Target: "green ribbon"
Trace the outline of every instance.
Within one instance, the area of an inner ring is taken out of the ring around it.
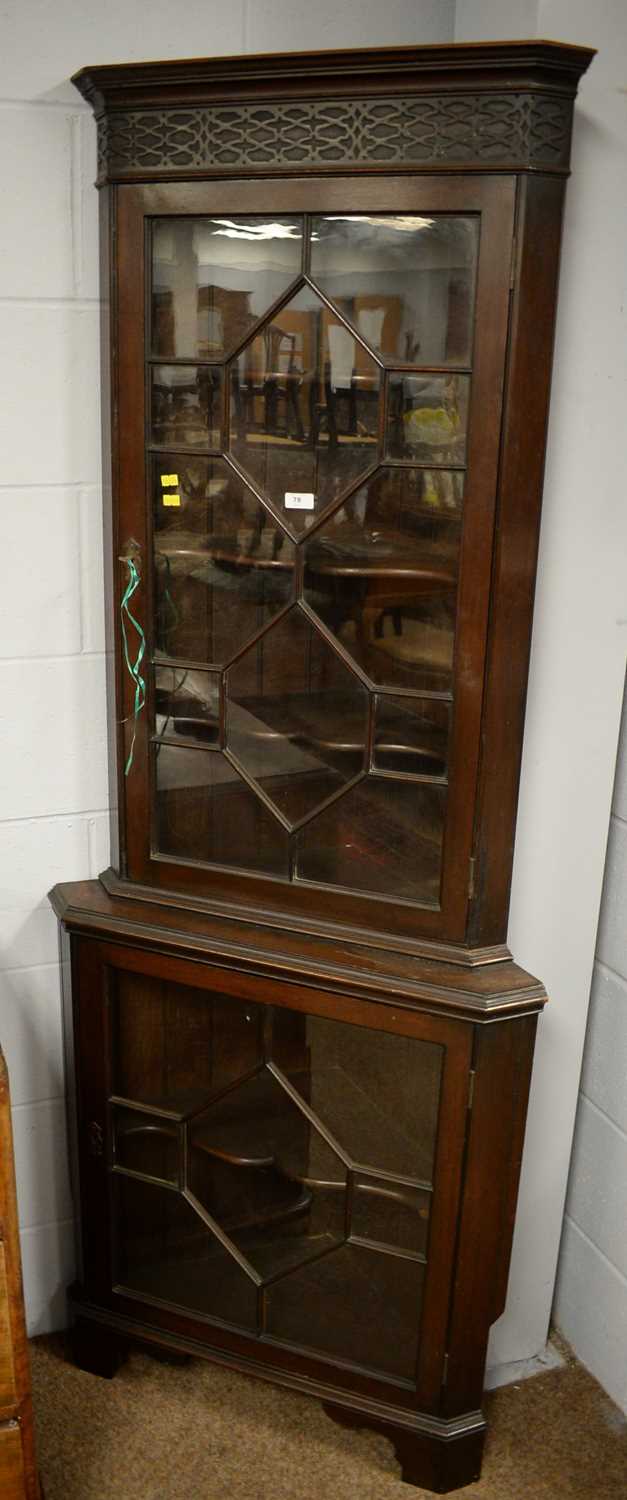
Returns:
[[[128,557],[123,560],[127,563],[129,578],[121,603],[121,619],[123,643],[126,666],[135,686],[133,717],[133,734],[124,774],[128,776],[133,760],[138,715],[146,703],[146,690],[145,681],[139,670],[146,650],[146,641],[143,629],[130,610],[129,603],[141,580],[133,557]],[[139,645],[135,661],[131,662],[129,649],[125,615],[134,627],[139,638]]]

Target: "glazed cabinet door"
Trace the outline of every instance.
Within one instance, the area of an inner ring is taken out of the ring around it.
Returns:
[[[118,628],[120,773],[125,872],[136,881],[321,917],[395,933],[463,938],[466,922],[507,322],[514,199],[513,178],[391,178],[125,187],[115,189],[115,287],[118,411],[115,619]]]
[[[201,1340],[205,1345],[283,1370],[301,1369],[335,1387],[363,1391],[404,1406],[438,1409],[466,1118],[471,1026],[339,997],[89,941],[79,944],[76,1027],[84,1262],[82,1287],[90,1298],[133,1319]]]

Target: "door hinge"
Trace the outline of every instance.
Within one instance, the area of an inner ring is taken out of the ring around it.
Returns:
[[[472,1111],[474,1100],[474,1094],[476,1074],[476,1070],[470,1070],[469,1077],[468,1099],[467,1108],[468,1112]]]
[[[475,881],[476,861],[476,857],[471,857],[469,863],[468,897],[472,900],[475,890]]]
[[[446,1387],[448,1379],[449,1354],[447,1351],[444,1356],[442,1374],[442,1380],[441,1382],[442,1388]]]

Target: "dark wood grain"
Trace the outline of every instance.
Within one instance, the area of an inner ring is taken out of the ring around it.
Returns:
[[[106,188],[99,195],[99,239],[101,304],[100,322],[101,429],[103,489],[103,541],[108,762],[109,820],[111,860],[122,872],[126,869],[125,805],[121,790],[123,774],[123,681],[118,667],[121,657],[119,602],[119,565],[117,561],[120,547],[117,525],[118,511],[113,504],[113,495],[118,493],[118,424],[119,404],[115,334],[117,326],[117,281],[111,247],[116,240],[114,191]]]
[[[521,178],[519,189],[516,260],[504,419],[482,739],[481,768],[477,809],[476,888],[469,919],[468,938],[471,943],[488,944],[505,937],[507,927],[538,548],[564,194],[564,184],[551,178]]]
[[[49,897],[66,930],[76,935],[106,937],[156,953],[178,955],[281,983],[290,981],[374,999],[384,1008],[398,1001],[424,1011],[489,1022],[499,1017],[539,1011],[547,999],[542,983],[509,959],[495,960],[491,953],[484,962],[468,965],[449,952],[448,958],[415,956],[334,932],[323,935],[302,933],[256,920],[253,913],[240,917],[190,911],[183,907],[110,896],[99,881],[56,886]]]
[[[5,1060],[0,1047],[0,1493],[4,1500],[39,1500],[40,1490],[36,1467],[29,1356],[24,1311],[9,1083]]]
[[[448,1434],[435,1441],[424,1434],[386,1422],[366,1421],[363,1416],[345,1407],[325,1401],[323,1410],[338,1424],[352,1429],[366,1427],[380,1433],[394,1445],[397,1458],[401,1466],[401,1477],[404,1482],[425,1488],[435,1493],[447,1493],[465,1486],[479,1479],[485,1436],[485,1423],[477,1423],[471,1430]]]
[[[477,1031],[473,1107],[470,1117],[456,1265],[454,1275],[448,1345],[449,1356],[446,1383],[443,1394],[443,1409],[449,1417],[470,1409],[481,1401],[489,1325],[503,1312],[513,1231],[513,1211],[518,1189],[536,1022],[534,1017]]]

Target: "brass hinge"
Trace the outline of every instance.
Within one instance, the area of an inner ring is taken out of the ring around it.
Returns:
[[[474,1100],[474,1094],[476,1074],[476,1070],[470,1070],[469,1077],[468,1102],[467,1106],[468,1112],[472,1111]]]
[[[442,1375],[442,1379],[441,1384],[443,1389],[447,1385],[448,1377],[449,1355],[447,1351],[444,1356]]]
[[[469,899],[473,898],[475,890],[475,881],[476,861],[476,857],[471,857],[469,861],[469,871],[468,894]]]

